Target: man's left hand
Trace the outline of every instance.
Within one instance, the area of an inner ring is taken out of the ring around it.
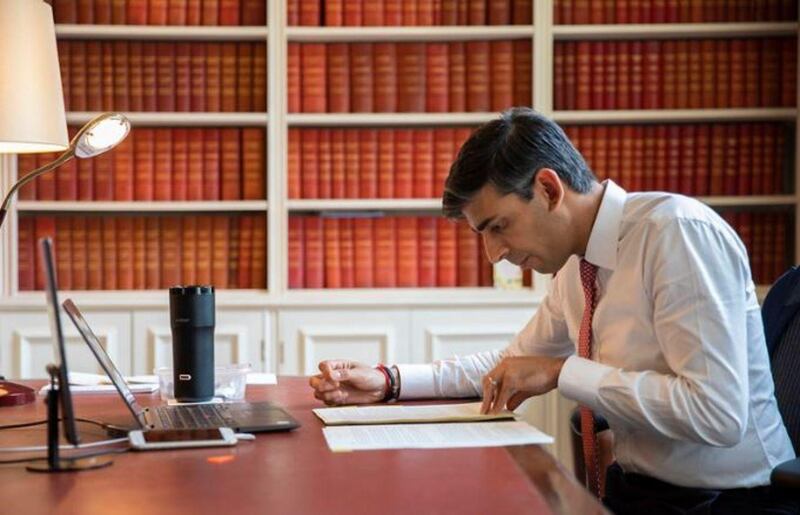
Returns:
[[[566,358],[557,358],[537,356],[505,358],[483,378],[483,402],[481,408],[481,414],[496,414],[506,407],[510,410],[514,410],[527,398],[545,393],[557,387],[559,375]]]

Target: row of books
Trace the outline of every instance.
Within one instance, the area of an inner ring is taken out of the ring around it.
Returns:
[[[55,22],[69,24],[165,25],[205,25],[209,26],[252,25],[264,25],[266,21],[266,0],[54,0],[53,5]]]
[[[532,21],[533,0],[321,0],[289,0],[287,4],[288,25],[317,26],[379,26],[502,25],[530,25]]]
[[[789,193],[785,178],[793,176],[794,165],[786,126],[778,123],[719,123],[715,124],[626,125],[568,126],[565,131],[600,179],[610,177],[630,191],[669,191],[694,196],[768,195]]]
[[[555,24],[616,24],[639,23],[695,23],[728,22],[797,21],[797,2],[793,0],[666,0],[555,0],[554,13]]]
[[[266,112],[266,79],[267,57],[265,43],[231,42],[174,42],[70,40],[57,42],[66,110],[71,111],[95,111],[106,110],[133,111]]]
[[[289,129],[288,163],[288,198],[316,199],[321,198],[433,198],[442,196],[443,185],[458,151],[471,132],[469,128],[406,129]]]
[[[787,243],[792,241],[790,231],[794,229],[791,216],[788,212],[776,211],[769,212],[747,211],[734,211],[728,210],[721,213],[722,217],[736,230],[748,251],[751,271],[755,283],[761,285],[771,285],[781,274],[785,272],[793,261],[788,259],[788,255],[793,254],[787,250]]]
[[[257,200],[266,198],[266,136],[263,128],[135,128],[119,146],[108,153],[93,159],[74,159],[61,166],[57,172],[42,175],[23,187],[18,196],[22,200],[105,201],[128,201]],[[19,176],[55,159],[56,154],[21,154],[18,163]]]
[[[761,107],[795,106],[797,93],[797,37],[718,40],[713,39],[646,41],[598,41],[556,42],[554,52],[554,105],[556,109],[647,109]]]
[[[412,43],[344,43],[340,44],[290,43],[288,50],[288,112],[477,112],[498,111],[513,105],[530,105],[532,101],[532,42],[524,40]]]
[[[478,236],[465,223],[457,224],[443,218],[406,216],[340,218],[313,216],[292,216],[289,220],[288,253],[290,288],[317,288],[476,287],[493,285],[492,268],[486,258]]]
[[[217,288],[266,288],[266,217],[262,214],[234,216],[225,215],[175,216],[47,216],[21,217],[19,221],[18,252],[19,290],[44,289],[44,275],[39,248],[36,242],[43,237],[53,238],[59,288],[66,290],[121,290],[162,289],[179,284],[212,284]]]

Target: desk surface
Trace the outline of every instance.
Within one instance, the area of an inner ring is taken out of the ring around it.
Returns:
[[[189,513],[361,514],[438,513],[600,513],[602,509],[547,452],[538,446],[499,448],[382,451],[330,453],[321,432],[322,424],[310,410],[321,405],[312,396],[305,378],[281,377],[279,386],[248,387],[248,400],[273,402],[284,406],[303,426],[288,433],[260,434],[255,442],[240,442],[237,447],[119,454],[109,468],[76,473],[40,474],[27,472],[23,465],[0,465],[0,512],[12,514],[55,513],[108,514],[111,507],[115,513],[175,513],[177,509]],[[127,410],[117,395],[75,395],[76,416],[106,421],[125,421]],[[32,405],[0,409],[0,424],[39,420],[47,416],[41,397]],[[0,446],[45,444],[45,428],[0,431]],[[79,428],[84,441],[106,438],[100,430],[82,423]],[[143,405],[159,404],[158,394],[136,396]],[[0,459],[12,459],[23,455],[0,453]]]

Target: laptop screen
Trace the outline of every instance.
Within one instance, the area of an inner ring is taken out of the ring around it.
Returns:
[[[66,312],[101,365],[119,392],[128,407],[141,427],[146,427],[146,423],[143,419],[143,410],[136,400],[134,395],[128,386],[124,378],[104,349],[75,304],[70,299],[66,299],[62,305]]]

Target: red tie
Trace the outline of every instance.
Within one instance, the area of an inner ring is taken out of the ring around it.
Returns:
[[[592,319],[597,300],[595,283],[597,272],[597,266],[590,263],[584,259],[580,260],[580,273],[585,299],[585,306],[579,334],[579,357],[591,359],[592,331],[591,327]],[[600,481],[598,461],[598,448],[592,411],[587,406],[580,406],[581,424],[581,431],[583,443],[584,462],[587,475],[587,483],[591,491],[599,498],[600,494]]]

